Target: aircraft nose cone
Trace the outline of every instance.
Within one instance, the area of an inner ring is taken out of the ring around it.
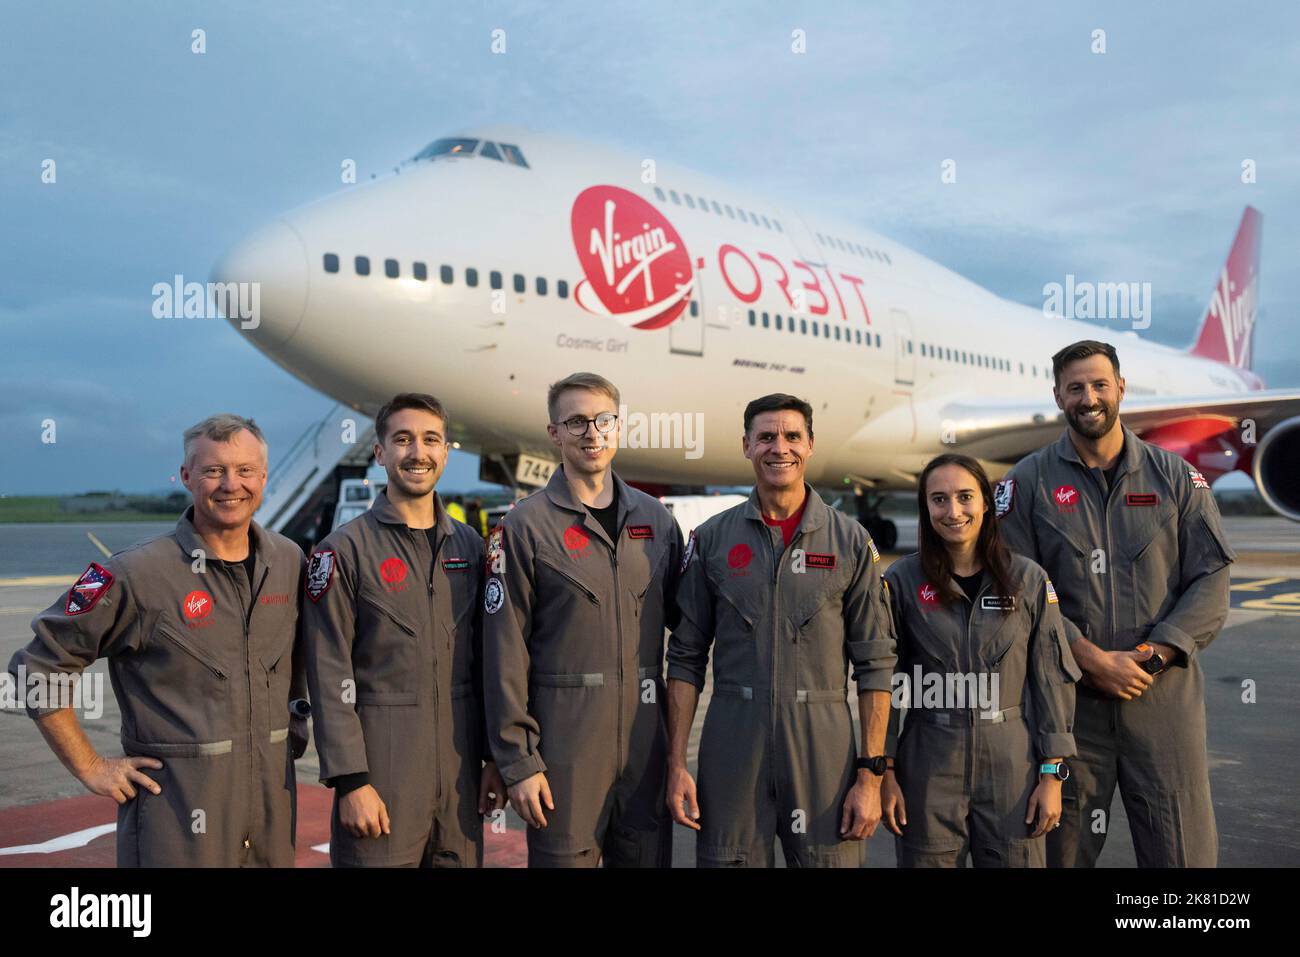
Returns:
[[[305,247],[298,234],[283,220],[277,220],[252,233],[227,250],[212,269],[211,282],[218,285],[213,294],[222,313],[233,326],[260,345],[279,345],[288,341],[296,331],[304,313],[307,296],[308,271]]]

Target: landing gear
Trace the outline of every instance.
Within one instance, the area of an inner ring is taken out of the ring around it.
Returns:
[[[879,549],[890,550],[894,548],[897,542],[898,534],[897,527],[893,521],[882,516],[879,509],[880,504],[883,499],[882,495],[873,495],[865,490],[855,493],[858,520],[866,528]]]

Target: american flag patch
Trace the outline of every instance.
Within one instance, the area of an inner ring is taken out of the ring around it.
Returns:
[[[1046,582],[1046,591],[1048,603],[1058,603],[1058,597],[1050,578]]]

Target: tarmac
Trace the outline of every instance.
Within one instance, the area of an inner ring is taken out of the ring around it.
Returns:
[[[1225,517],[1223,525],[1239,559],[1233,566],[1232,606],[1225,629],[1200,658],[1205,674],[1210,773],[1223,867],[1297,866],[1300,862],[1300,767],[1296,760],[1300,735],[1300,526],[1279,518]],[[112,800],[88,794],[49,751],[32,721],[20,709],[0,711],[0,867],[113,867],[115,806]],[[168,524],[0,525],[0,668],[31,638],[31,618],[63,595],[88,562],[148,537],[168,531]],[[317,783],[319,766],[313,746],[297,764],[299,803],[297,842],[299,866],[326,866],[331,793]],[[120,754],[118,711],[102,660],[89,671],[103,673],[103,714],[81,721],[93,745],[103,754]],[[485,834],[487,867],[522,867],[526,861],[524,824],[510,811],[506,832]],[[1098,866],[1131,867],[1136,864],[1119,794],[1113,802],[1110,833]],[[867,867],[894,867],[894,838],[882,828],[867,843]],[[673,865],[694,867],[695,833],[679,826],[674,833]],[[915,549],[916,522],[899,522],[899,544],[885,562]],[[689,760],[694,771],[700,731],[710,695],[706,684],[690,739]]]

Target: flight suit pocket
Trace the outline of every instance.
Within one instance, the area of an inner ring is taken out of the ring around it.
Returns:
[[[736,847],[716,846],[709,846],[699,845],[697,849],[697,863],[699,868],[743,868],[747,866],[747,850]]]
[[[1055,647],[1056,660],[1059,667],[1059,676],[1051,676],[1055,678],[1054,683],[1071,683],[1079,681],[1082,676],[1082,671],[1075,660],[1069,645],[1068,637],[1063,630],[1054,629],[1052,633]]]
[[[608,867],[637,868],[655,868],[668,866],[665,852],[670,846],[667,836],[657,829],[644,831],[617,825],[610,829],[604,856],[604,864]]]
[[[353,646],[353,665],[357,683],[358,703],[362,703],[362,694],[378,696],[410,696],[413,703],[422,672],[417,629],[384,600],[363,589],[358,607],[357,631]],[[391,700],[383,703],[407,703]]]
[[[232,669],[220,658],[216,649],[206,648],[195,636],[183,635],[160,622],[151,633],[145,654],[134,658],[130,665],[139,673],[134,678],[162,703],[162,709],[144,709],[139,715],[137,733],[144,738],[171,740],[204,740],[232,733],[234,713],[231,704]]]

